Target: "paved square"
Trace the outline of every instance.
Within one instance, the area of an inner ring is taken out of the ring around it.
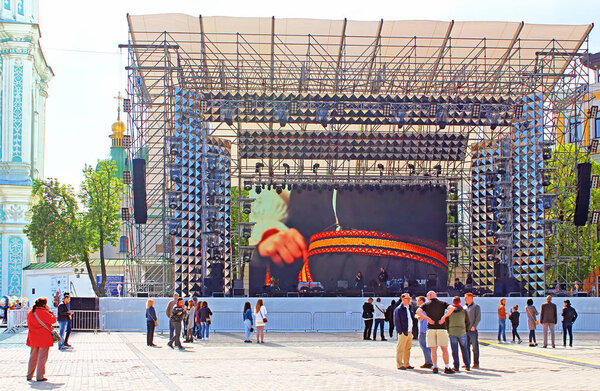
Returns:
[[[214,333],[209,340],[185,344],[188,348],[185,353],[165,347],[167,336],[156,335],[155,342],[162,348],[150,348],[145,345],[145,333],[74,333],[70,339],[75,350],[64,352],[51,348],[46,373],[48,383],[28,383],[25,378],[29,350],[25,345],[26,332],[11,336],[0,335],[0,390],[54,389],[69,390],[264,390],[491,390],[537,390],[547,388],[565,390],[599,390],[597,380],[600,373],[600,348],[597,334],[575,334],[575,348],[562,348],[562,338],[556,349],[529,348],[527,344],[509,345],[488,344],[481,347],[481,369],[452,375],[434,374],[429,370],[396,371],[394,357],[396,340],[380,341],[363,341],[360,333],[266,333],[266,344],[242,343],[242,333]],[[418,344],[413,343],[411,363],[416,368],[424,362]],[[493,341],[495,337],[491,332],[481,335],[481,341]]]

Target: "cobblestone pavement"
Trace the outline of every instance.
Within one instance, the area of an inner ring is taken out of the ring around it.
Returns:
[[[266,333],[266,344],[242,343],[242,333],[213,333],[210,340],[184,344],[188,349],[183,352],[167,348],[167,336],[156,335],[155,341],[161,348],[146,347],[144,333],[74,333],[69,340],[75,348],[67,352],[59,352],[55,347],[51,349],[46,371],[47,383],[28,383],[25,378],[29,350],[25,345],[26,332],[7,337],[0,334],[0,390],[38,389],[43,390],[254,390],[420,390],[536,390],[547,388],[566,390],[599,390],[597,380],[600,373],[600,334],[575,334],[575,348],[562,348],[562,335],[556,349],[530,348],[524,343],[519,345],[507,344],[498,345],[493,334],[482,334],[481,339],[486,345],[481,347],[481,369],[449,375],[434,374],[429,370],[398,371],[395,367],[395,340],[381,341],[363,341],[360,334],[344,333]],[[422,355],[417,343],[413,343],[411,363],[415,368],[423,363]]]

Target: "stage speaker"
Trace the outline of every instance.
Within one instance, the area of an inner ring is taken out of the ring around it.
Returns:
[[[147,212],[146,189],[146,160],[137,158],[133,160],[133,176],[132,180],[133,188],[133,199],[134,218],[136,224],[145,224],[147,221]]]
[[[590,198],[591,180],[591,163],[587,162],[588,163],[581,163],[577,165],[577,189],[575,210],[574,217],[574,226],[585,226],[587,222],[588,216]]]

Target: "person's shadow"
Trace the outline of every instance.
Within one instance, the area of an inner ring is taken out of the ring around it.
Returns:
[[[50,390],[58,388],[62,388],[65,384],[66,383],[54,383],[46,381],[47,382],[41,382],[37,381],[35,382],[31,382],[30,384],[30,388],[40,390]]]

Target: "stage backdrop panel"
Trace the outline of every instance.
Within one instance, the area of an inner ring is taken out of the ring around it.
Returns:
[[[388,280],[402,278],[414,283],[418,280],[435,280],[436,285],[445,285],[447,280],[446,240],[446,189],[441,186],[417,186],[354,190],[309,189],[304,185],[277,194],[274,190],[263,190],[257,195],[254,189],[250,197],[256,198],[249,220],[256,223],[250,240],[251,244],[257,244],[271,233],[288,229],[296,229],[303,237],[309,250],[309,260],[298,259],[294,263],[281,265],[255,251],[250,267],[250,293],[254,295],[262,292],[270,276],[277,281],[280,289],[285,292],[297,290],[299,279],[320,282],[327,291],[334,291],[347,282],[349,288],[354,288],[356,272],[362,272],[367,289],[373,288],[382,267],[388,272]],[[303,272],[307,260],[309,267]]]

